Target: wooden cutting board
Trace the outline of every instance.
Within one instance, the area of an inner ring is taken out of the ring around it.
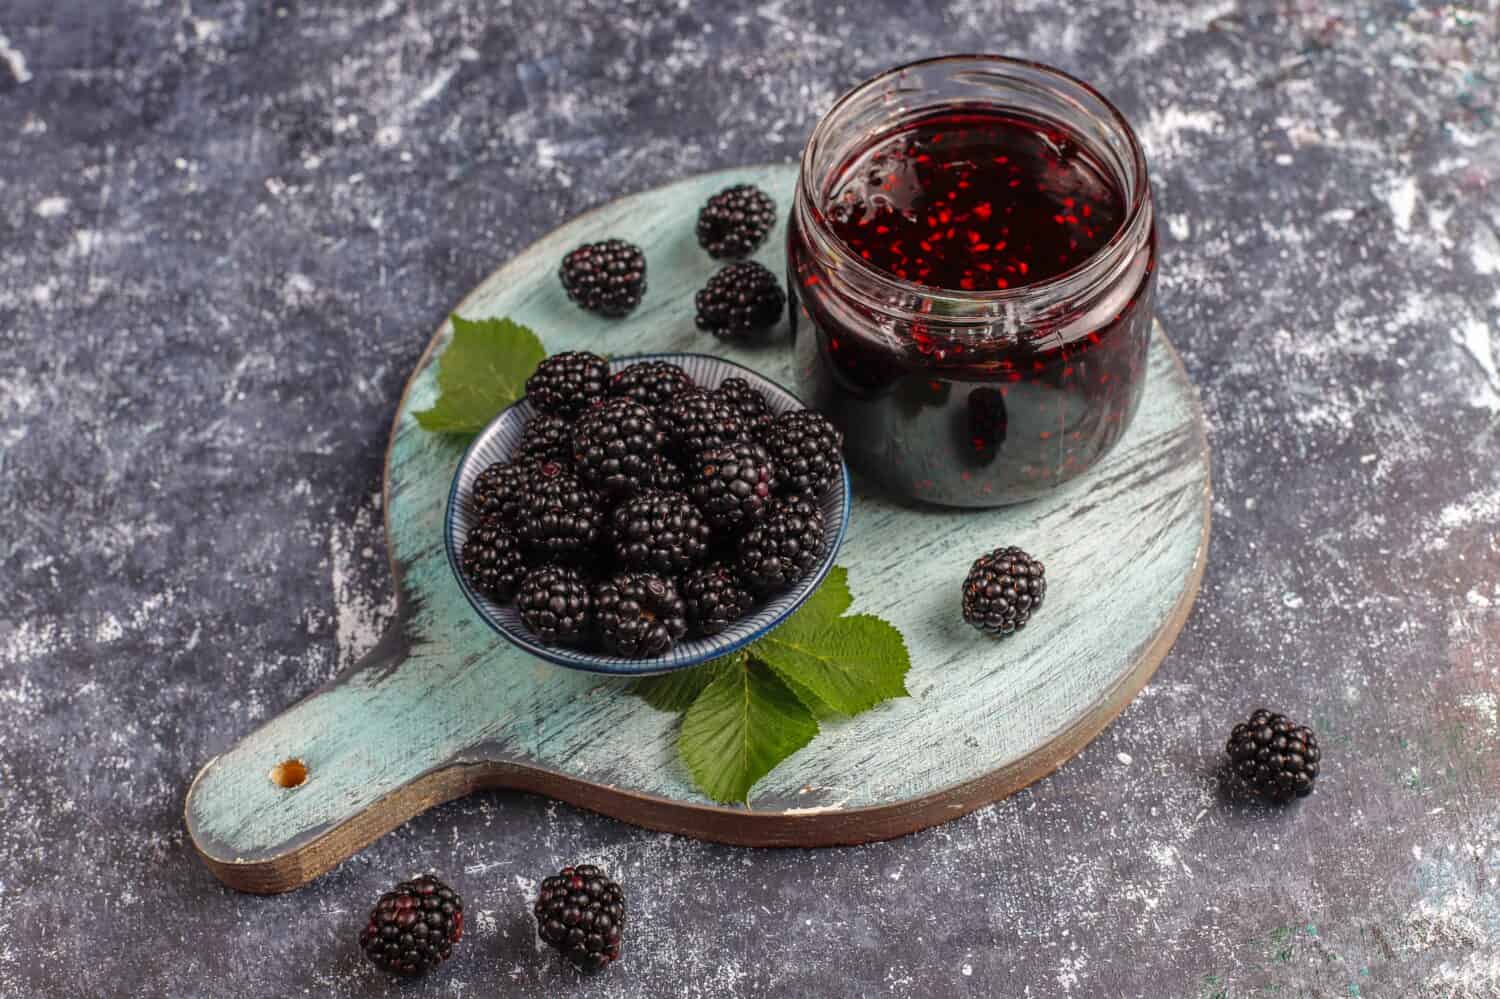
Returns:
[[[677,718],[624,693],[625,682],[554,667],[518,651],[490,631],[462,598],[443,551],[443,506],[465,441],[421,431],[412,415],[435,399],[435,361],[450,331],[444,324],[419,362],[396,411],[385,468],[386,535],[400,605],[396,622],[370,655],[205,765],[186,796],[186,822],[194,844],[215,875],[239,890],[278,893],[308,882],[405,820],[438,803],[483,787],[537,792],[646,827],[747,846],[827,846],[885,839],[937,824],[1004,797],[1053,771],[1102,730],[1147,682],[1185,622],[1203,573],[1210,517],[1209,449],[1194,389],[1159,324],[1150,354],[1148,384],[1139,415],[1121,443],[1090,474],[1041,501],[987,512],[899,506],[856,484],[852,520],[839,563],[848,567],[855,611],[879,614],[903,630],[912,655],[909,696],[850,720],[824,723],[822,734],[754,787],[748,808],[718,806],[695,791],[676,754]],[[695,331],[691,298],[715,268],[693,238],[694,213],[708,195],[734,182],[756,182],[788,207],[796,168],[780,165],[708,174],[610,203],[552,232],[484,281],[455,311],[469,319],[508,315],[538,331],[549,352],[585,348],[613,354],[678,350],[720,353],[795,388],[786,336],[758,349],[730,347]],[[1023,633],[1002,642],[989,641],[961,622],[958,589],[973,557],[999,544],[1019,544],[1048,565],[1048,603]],[[560,258],[573,246],[609,236],[628,238],[647,251],[650,289],[643,307],[624,321],[597,320],[568,303],[555,276]],[[783,273],[783,222],[758,259]]]

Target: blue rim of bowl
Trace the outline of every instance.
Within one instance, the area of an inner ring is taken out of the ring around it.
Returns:
[[[444,546],[450,571],[471,607],[491,629],[517,647],[545,661],[578,671],[618,676],[642,676],[659,675],[693,667],[732,654],[765,637],[799,609],[821,585],[834,566],[847,532],[852,506],[852,488],[847,464],[841,460],[842,516],[829,546],[829,551],[812,574],[793,588],[794,599],[773,619],[744,636],[717,646],[712,637],[693,640],[708,643],[708,648],[682,660],[664,664],[656,659],[635,660],[541,644],[527,633],[510,628],[495,619],[464,575],[456,545],[454,519],[460,499],[460,481],[474,449],[501,419],[524,400],[524,396],[497,414],[467,445],[455,469],[444,516]],[[701,358],[743,372],[757,383],[769,385],[797,402],[803,408],[808,408],[800,397],[766,376],[739,363],[714,355],[691,352],[655,352],[608,357],[612,372],[615,366],[657,360],[679,362],[685,358]]]

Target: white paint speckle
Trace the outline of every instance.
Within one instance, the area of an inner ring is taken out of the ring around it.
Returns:
[[[95,639],[97,643],[103,644],[119,640],[124,634],[123,624],[112,614],[107,613],[95,630]]]
[[[1122,751],[1117,754],[1117,758],[1120,763],[1127,766],[1133,763],[1133,758],[1131,754]]]
[[[965,977],[971,977],[973,973],[973,968],[971,964],[966,963],[961,966],[960,973]]]
[[[1405,234],[1410,231],[1416,205],[1418,190],[1415,178],[1410,175],[1398,179],[1392,184],[1387,200],[1398,233]]]
[[[60,216],[67,212],[70,204],[68,198],[58,195],[41,198],[34,207],[34,213],[43,218],[52,218]]]
[[[6,36],[0,34],[0,61],[4,61],[12,75],[18,83],[24,84],[32,80],[32,75],[28,69],[27,61],[23,53],[14,47]]]

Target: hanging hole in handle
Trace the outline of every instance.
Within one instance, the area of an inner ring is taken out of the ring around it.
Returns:
[[[304,762],[296,758],[290,758],[277,764],[271,769],[269,776],[272,782],[284,789],[291,789],[301,786],[308,779],[309,769]]]

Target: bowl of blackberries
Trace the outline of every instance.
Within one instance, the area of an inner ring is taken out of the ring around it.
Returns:
[[[733,652],[766,635],[804,602],[828,574],[847,527],[851,493],[839,433],[828,420],[766,377],[722,358],[690,353],[643,355],[609,360],[589,352],[573,351],[546,357],[526,384],[526,396],[500,414],[472,441],[455,474],[445,519],[447,556],[465,596],[484,620],[511,643],[551,663],[599,673],[643,675],[690,667]]]

